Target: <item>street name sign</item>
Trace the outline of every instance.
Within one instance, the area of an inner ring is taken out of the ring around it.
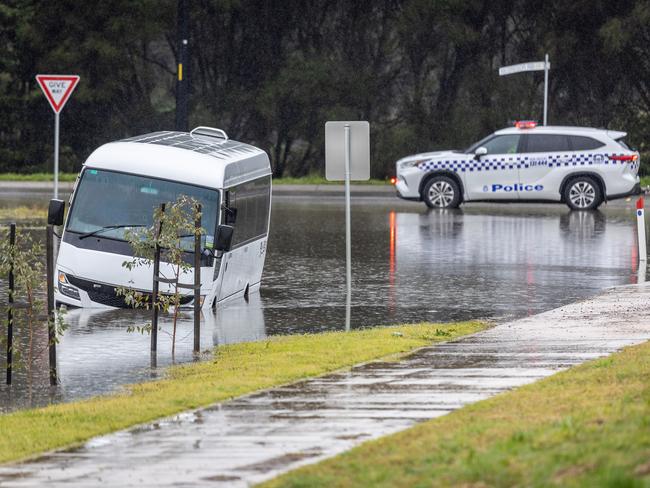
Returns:
[[[506,75],[522,72],[533,71],[542,71],[546,69],[550,69],[550,61],[547,66],[543,60],[538,62],[532,62],[517,64],[499,68],[499,75],[503,76]]]

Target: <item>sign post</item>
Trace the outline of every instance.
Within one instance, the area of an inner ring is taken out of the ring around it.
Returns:
[[[523,63],[499,68],[499,75],[502,76],[523,72],[534,71],[544,71],[544,98],[543,121],[543,125],[547,125],[548,88],[548,72],[550,68],[549,56],[546,53],[544,61]]]
[[[368,180],[370,176],[369,122],[365,121],[330,121],[325,124],[325,135],[326,179],[330,181],[345,181],[345,207],[346,263],[346,330],[350,329],[352,281],[351,262],[351,215],[350,180]]]
[[[75,88],[80,78],[78,75],[48,75],[38,74],[36,79],[40,86],[55,114],[54,135],[54,198],[58,200],[58,183],[59,161],[59,115],[64,106]]]

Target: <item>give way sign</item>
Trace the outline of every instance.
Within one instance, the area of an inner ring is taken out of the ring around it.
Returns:
[[[49,102],[54,112],[58,114],[63,108],[77,84],[80,78],[78,75],[56,75],[38,74],[36,79]]]

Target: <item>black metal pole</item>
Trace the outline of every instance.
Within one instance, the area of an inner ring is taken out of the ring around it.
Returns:
[[[54,309],[54,234],[53,225],[48,224],[46,230],[46,266],[47,288],[47,310],[48,332],[49,364],[49,371],[50,385],[55,386],[57,382],[56,353],[56,327]]]
[[[197,204],[196,208],[197,214],[195,220],[195,234],[194,257],[194,346],[193,350],[195,354],[200,352],[200,314],[201,308],[200,297],[201,275],[201,259],[202,255],[201,250],[201,235],[200,231],[201,227],[201,205]]]
[[[151,299],[153,311],[151,333],[151,350],[152,354],[155,354],[157,350],[157,335],[158,327],[159,305],[158,301],[159,289],[159,273],[161,249],[159,243],[159,238],[161,234],[163,222],[162,218],[165,211],[165,205],[163,202],[160,207],[161,216],[155,237],[156,239],[154,254],[152,292]]]
[[[189,80],[189,42],[187,0],[178,0],[177,7],[177,26],[178,46],[177,55],[178,59],[176,91],[176,131],[188,131]]]
[[[14,274],[13,251],[13,247],[15,246],[16,230],[16,223],[10,223],[9,242],[12,249],[12,258],[10,264],[8,279],[8,327],[7,348],[6,383],[7,385],[11,385],[12,381],[13,337],[13,314],[14,292]]]

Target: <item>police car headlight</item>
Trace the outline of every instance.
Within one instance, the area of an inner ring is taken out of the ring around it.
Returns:
[[[425,158],[424,160],[420,160],[404,161],[406,162],[399,163],[399,169],[405,169],[410,167],[414,167],[423,162],[427,161]]]

